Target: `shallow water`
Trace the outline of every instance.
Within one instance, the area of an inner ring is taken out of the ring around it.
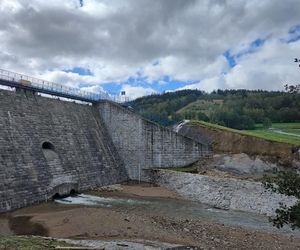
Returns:
[[[79,194],[77,195],[59,199],[55,199],[55,202],[62,204],[84,205],[97,206],[107,207],[111,207],[114,205],[135,206],[133,205],[148,205],[152,203],[149,201],[134,199],[124,198],[104,197],[91,195],[83,194]]]
[[[190,201],[167,198],[149,198],[145,197],[139,198],[117,197],[110,197],[98,196],[83,194],[79,194],[80,195],[55,200],[55,202],[62,204],[109,207],[121,208],[133,210],[137,214],[146,214],[181,218],[184,219],[195,219],[207,222],[212,222],[235,226],[240,226],[245,228],[277,233],[292,234],[300,236],[300,230],[294,230],[294,231],[287,227],[280,229],[273,227],[266,216],[258,214],[245,212],[217,209],[207,205],[196,202]]]

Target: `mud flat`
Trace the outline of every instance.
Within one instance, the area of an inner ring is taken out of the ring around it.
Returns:
[[[293,232],[281,232],[269,225],[268,229],[262,227],[257,229],[247,225],[259,223],[263,217],[249,217],[251,213],[229,215],[228,211],[218,210],[198,204],[200,206],[199,210],[193,210],[189,208],[196,205],[161,187],[154,187],[147,185],[119,186],[119,191],[93,191],[92,194],[112,202],[90,205],[66,204],[51,202],[18,210],[14,212],[0,216],[1,235],[24,234],[38,234],[58,238],[67,238],[77,241],[81,244],[94,244],[118,242],[130,242],[149,245],[149,242],[156,242],[150,249],[166,249],[166,246],[179,245],[199,246],[205,249],[300,249],[300,238],[298,234]],[[243,225],[235,225],[235,222],[227,223],[226,219],[222,222],[222,217],[239,220],[243,218],[248,222]],[[117,249],[129,249],[121,243]],[[89,193],[82,196],[92,198]],[[143,193],[148,194],[143,197]],[[26,232],[22,231],[26,228]]]

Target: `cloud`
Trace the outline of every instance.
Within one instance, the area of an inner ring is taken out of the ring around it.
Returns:
[[[223,74],[210,78],[204,80],[195,84],[188,85],[180,89],[192,88],[190,89],[200,89],[210,91],[218,89],[232,89],[236,88],[253,89],[284,90],[283,86],[287,83],[290,84],[298,84],[299,72],[298,65],[293,62],[294,57],[300,52],[300,42],[288,44],[277,39],[270,39],[261,47],[260,47],[256,53],[251,53],[243,56],[236,59],[236,66],[231,69],[227,74]]]
[[[122,91],[125,91],[125,96],[134,99],[139,97],[156,93],[157,92],[153,89],[149,87],[147,88],[139,86],[133,86],[126,84],[122,86]]]
[[[300,1],[296,0],[255,0],[249,1],[201,0],[165,0],[161,1],[145,0],[85,0],[82,5],[79,0],[60,1],[24,0],[1,0],[0,5],[0,55],[1,67],[10,70],[29,74],[75,87],[83,83],[98,85],[109,83],[130,86],[126,81],[131,77],[143,76],[151,90],[151,81],[160,79],[166,75],[175,80],[188,82],[193,81],[200,82],[188,87],[197,86],[208,89],[215,88],[259,87],[266,89],[279,88],[282,80],[294,80],[296,70],[289,67],[290,60],[299,54],[298,40],[299,32],[287,33],[292,28],[299,24]],[[234,55],[243,54],[236,60],[237,66],[231,69],[224,54],[228,50]],[[91,70],[92,76],[82,76],[73,72],[64,72],[65,69],[70,69],[78,67]],[[266,39],[266,41],[250,55],[247,51],[252,42],[258,39]],[[276,69],[272,73],[271,68]]]

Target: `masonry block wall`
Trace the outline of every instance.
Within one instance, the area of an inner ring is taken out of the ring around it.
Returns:
[[[144,119],[139,115],[115,103],[108,101],[102,101],[98,103],[99,113],[105,123],[113,142],[125,164],[130,179],[137,180],[143,177],[144,169],[174,167],[187,165],[196,161],[208,154],[210,150],[207,145],[196,142],[189,138],[180,135],[172,131],[157,124]]]
[[[117,183],[128,179],[124,165],[96,108],[92,106],[66,102],[34,95],[29,92],[15,92],[0,90],[0,212],[6,211],[49,199],[56,193],[64,194],[69,192],[73,189],[79,191],[99,186]]]

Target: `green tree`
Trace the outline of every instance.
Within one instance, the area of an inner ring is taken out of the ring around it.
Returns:
[[[290,196],[294,196],[300,200],[300,177],[298,174],[288,171],[290,172],[281,172],[275,177],[264,177],[263,184],[266,188],[276,192]],[[280,204],[280,208],[276,209],[276,216],[270,218],[270,221],[274,223],[272,224],[278,228],[282,228],[284,224],[290,225],[292,229],[300,228],[300,201],[298,200],[293,206],[287,207],[286,205]]]
[[[202,112],[198,112],[197,115],[198,120],[200,120],[208,122],[209,121],[209,117],[204,113]]]
[[[286,91],[290,93],[300,93],[300,84],[293,85],[289,85],[288,84],[284,85]]]
[[[263,121],[263,127],[266,129],[270,128],[271,126],[272,128],[272,122],[269,118],[265,118]]]

